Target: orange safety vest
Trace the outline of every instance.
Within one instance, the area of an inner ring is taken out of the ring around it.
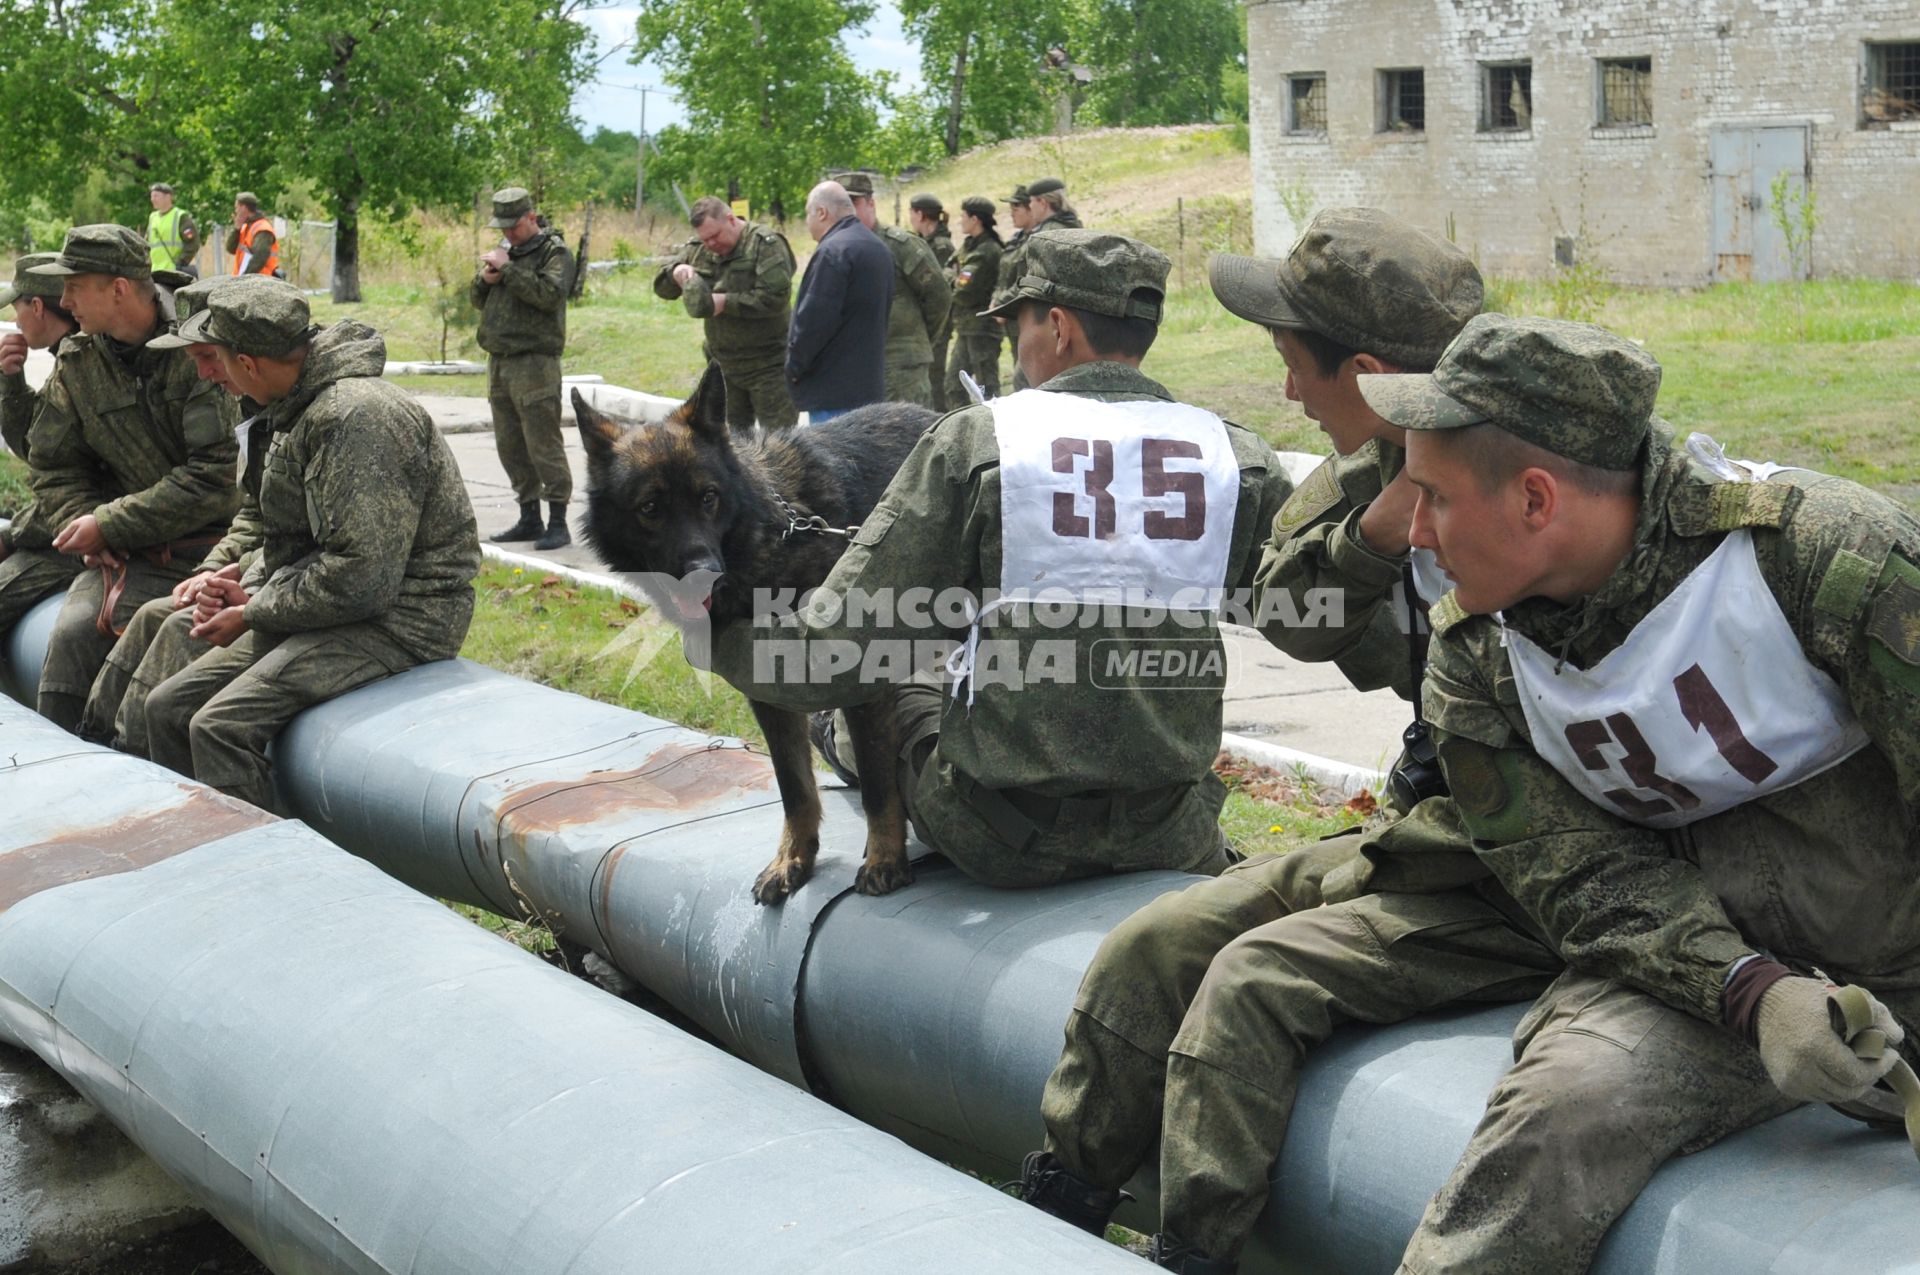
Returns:
[[[251,222],[241,230],[241,245],[234,253],[233,274],[238,275],[243,273],[251,248],[252,242],[262,230],[273,235],[272,219],[263,215]],[[262,273],[272,276],[280,269],[279,238],[274,236],[269,257]]]

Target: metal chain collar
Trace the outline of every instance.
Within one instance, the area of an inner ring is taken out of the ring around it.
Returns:
[[[850,537],[860,529],[858,524],[844,528],[833,527],[820,515],[805,514],[783,497],[776,494],[773,498],[774,502],[787,517],[789,523],[781,535],[783,540],[798,532],[809,532],[846,537]]]

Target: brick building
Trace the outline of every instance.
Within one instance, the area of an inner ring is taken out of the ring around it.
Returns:
[[[1833,276],[1920,277],[1920,0],[1250,0],[1249,26],[1255,238],[1261,253],[1283,253],[1303,215],[1330,204],[1373,203],[1454,238],[1492,272],[1539,275],[1558,262],[1592,261],[1618,282],[1693,284],[1722,279]],[[1775,174],[1783,173],[1789,210],[1810,179],[1819,215],[1808,254],[1796,260],[1772,215]]]

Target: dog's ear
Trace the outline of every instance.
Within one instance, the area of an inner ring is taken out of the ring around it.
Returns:
[[[726,417],[726,387],[718,362],[710,362],[691,400],[691,409],[686,422],[695,433],[703,436],[710,442],[724,446],[730,442],[730,432]]]
[[[580,389],[576,387],[571,392],[577,424],[585,450],[590,460],[605,460],[610,456],[625,431],[621,425],[595,410],[586,400]]]

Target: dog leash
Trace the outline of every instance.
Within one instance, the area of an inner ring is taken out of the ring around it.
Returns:
[[[808,532],[847,537],[854,535],[860,529],[858,524],[842,528],[832,526],[822,516],[803,513],[783,497],[776,494],[773,498],[774,502],[788,518],[788,524],[782,534],[782,539],[788,538],[797,532]]]
[[[1862,1060],[1878,1060],[1889,1047],[1884,1032],[1872,1027],[1872,1011],[1868,994],[1856,985],[1834,988],[1829,996],[1829,1011],[1834,1029]],[[1920,1080],[1907,1062],[1902,1060],[1895,1063],[1884,1079],[1902,1102],[1907,1135],[1916,1154],[1920,1154]]]

